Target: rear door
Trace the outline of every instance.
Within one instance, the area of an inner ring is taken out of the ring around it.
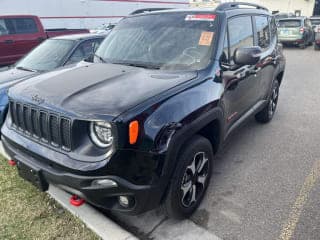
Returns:
[[[225,43],[225,49],[221,64],[231,66],[228,70],[223,71],[223,82],[225,86],[225,91],[222,100],[225,109],[226,119],[226,127],[230,127],[257,102],[257,90],[259,83],[259,81],[255,75],[248,71],[248,69],[254,70],[255,66],[245,66],[237,67],[233,60],[234,51],[238,48],[243,47],[250,47],[254,46],[254,33],[251,16],[237,16],[228,20],[228,32]]]
[[[256,72],[257,79],[258,81],[256,94],[255,98],[260,100],[267,99],[271,86],[274,76],[276,59],[277,51],[276,53],[277,45],[277,30],[276,26],[275,19],[269,16],[265,15],[258,15],[254,17],[255,28],[256,30],[256,38],[255,45],[259,46],[262,50],[261,58],[259,62],[256,66],[257,67]]]

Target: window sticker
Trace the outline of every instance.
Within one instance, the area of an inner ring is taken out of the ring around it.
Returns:
[[[197,14],[195,15],[187,15],[185,19],[185,21],[211,21],[211,22],[215,20],[216,15],[210,14]]]
[[[202,46],[210,46],[212,42],[214,36],[214,32],[208,32],[204,31],[206,32],[202,32],[199,40],[199,45]]]

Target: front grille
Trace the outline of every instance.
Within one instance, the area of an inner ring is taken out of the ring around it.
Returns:
[[[64,150],[68,151],[71,150],[71,123],[72,123],[70,119],[59,115],[58,114],[25,104],[20,103],[12,101],[11,100],[9,105],[12,122],[12,126],[20,132],[31,138],[36,139],[56,147],[60,147]]]

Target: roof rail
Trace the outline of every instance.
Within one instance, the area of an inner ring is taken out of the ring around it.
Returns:
[[[133,15],[147,13],[156,11],[169,10],[173,8],[142,8],[144,9],[140,9],[133,11],[135,12],[130,13],[130,15]]]
[[[257,4],[244,2],[227,2],[222,4],[221,4],[214,10],[218,11],[229,10],[237,8],[240,8],[240,6],[245,6],[252,7],[258,9],[269,11],[267,8]]]

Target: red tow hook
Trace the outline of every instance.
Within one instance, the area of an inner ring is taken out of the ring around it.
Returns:
[[[8,160],[8,164],[11,166],[16,166],[16,161],[12,160]]]
[[[74,206],[78,207],[85,203],[85,200],[76,195],[72,195],[70,199],[70,204]]]

